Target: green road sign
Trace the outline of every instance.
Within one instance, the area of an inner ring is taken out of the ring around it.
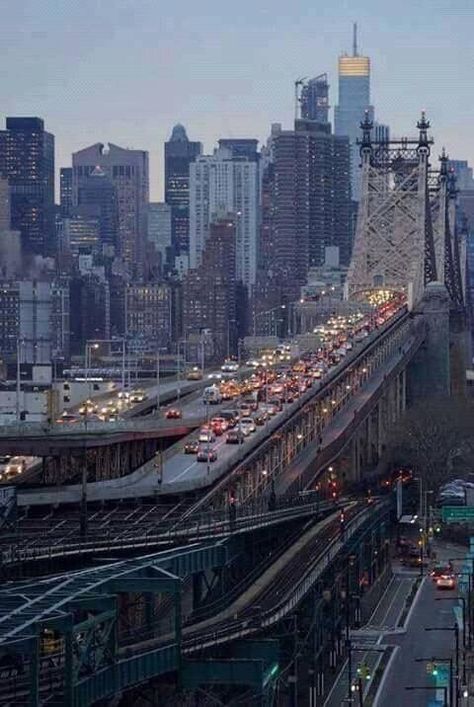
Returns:
[[[452,523],[474,522],[474,506],[444,506],[442,509],[442,518],[443,522]]]

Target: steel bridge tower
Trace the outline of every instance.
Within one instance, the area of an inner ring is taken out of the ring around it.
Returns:
[[[384,289],[405,293],[410,309],[421,300],[426,284],[436,281],[446,286],[453,308],[464,308],[463,279],[463,249],[459,242],[455,214],[456,192],[452,175],[448,174],[446,152],[441,154],[439,171],[433,171],[429,161],[432,138],[428,136],[429,123],[423,111],[417,125],[419,137],[377,141],[372,140],[373,125],[367,112],[361,126],[363,138],[359,141],[362,173],[361,181],[362,189],[352,258],[346,283],[346,298],[360,298],[375,290]]]

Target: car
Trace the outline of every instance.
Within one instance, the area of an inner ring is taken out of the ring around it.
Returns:
[[[189,370],[186,375],[186,379],[191,381],[196,380],[202,380],[203,376],[201,369],[196,366]]]
[[[253,418],[256,425],[259,426],[263,426],[267,420],[268,418],[268,414],[264,411],[255,414]]]
[[[222,373],[218,372],[212,372],[207,375],[208,379],[213,380],[221,380],[223,376],[222,377]]]
[[[230,360],[225,360],[223,365],[221,367],[221,371],[226,372],[235,372],[238,370],[239,366],[237,362]]]
[[[239,428],[247,435],[252,433],[256,431],[256,425],[252,417],[242,417],[238,424]]]
[[[205,447],[200,447],[197,453],[197,462],[215,462],[217,459],[217,453],[215,449],[208,446],[203,446]]]
[[[451,590],[456,588],[456,580],[453,574],[449,573],[450,574],[442,574],[435,579],[435,584],[438,589],[447,589]]]
[[[166,411],[165,416],[168,419],[178,419],[182,418],[182,411],[176,408],[171,408]]]
[[[81,419],[76,415],[72,414],[65,411],[62,414],[55,422],[59,424],[74,423],[78,422]]]
[[[440,577],[444,575],[448,575],[453,573],[453,566],[451,562],[446,563],[448,564],[438,564],[433,567],[430,572],[430,575],[434,582]]]
[[[226,437],[226,444],[238,444],[243,443],[245,438],[245,434],[241,431],[235,428],[228,431]]]
[[[184,447],[184,453],[187,454],[197,454],[199,450],[199,441],[197,440],[193,440],[188,442],[187,442]]]
[[[144,391],[140,389],[133,391],[130,394],[130,400],[132,403],[136,403],[143,402],[147,397]]]
[[[210,426],[213,432],[218,436],[222,435],[226,431],[228,426],[226,420],[222,417],[213,417],[210,422]]]
[[[239,414],[238,410],[220,410],[220,417],[225,420],[228,428],[232,428],[236,425],[238,420]]]
[[[215,442],[215,435],[213,431],[208,429],[201,429],[200,433],[199,434],[199,438],[198,438],[200,443],[211,443]]]

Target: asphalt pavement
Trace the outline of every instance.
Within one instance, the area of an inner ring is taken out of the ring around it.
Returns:
[[[435,680],[427,671],[427,663],[415,661],[420,658],[445,658],[454,657],[455,649],[455,638],[454,633],[455,615],[453,610],[456,604],[455,596],[456,592],[437,589],[429,577],[424,577],[410,612],[404,634],[385,634],[383,644],[398,647],[384,675],[382,684],[375,704],[379,707],[426,707],[431,704],[436,704],[436,698],[442,705],[443,691],[435,689]],[[407,690],[406,687],[429,688],[416,690]],[[443,629],[435,631],[425,631],[426,628]]]

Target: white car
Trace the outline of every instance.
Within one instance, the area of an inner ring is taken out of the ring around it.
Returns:
[[[226,372],[235,372],[237,371],[239,367],[237,362],[229,360],[226,360],[222,366],[221,367],[221,371]]]
[[[199,438],[198,439],[199,443],[205,443],[209,444],[214,443],[216,438],[215,437],[214,433],[210,430],[201,430],[199,434]]]
[[[246,436],[256,431],[256,425],[252,417],[242,417],[238,425],[239,427]]]

